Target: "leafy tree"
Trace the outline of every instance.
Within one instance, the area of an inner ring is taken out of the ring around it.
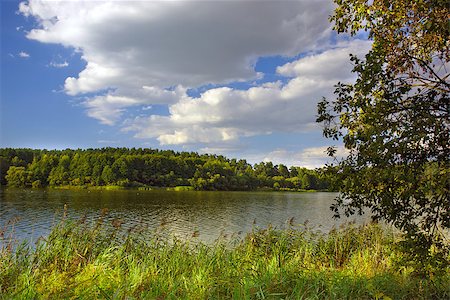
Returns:
[[[350,154],[336,165],[328,168],[335,178],[334,184],[341,192],[333,209],[337,217],[343,208],[345,214],[362,213],[364,207],[369,207],[375,219],[383,219],[404,231],[411,258],[424,266],[429,263],[437,265],[445,262],[449,248],[444,231],[450,229],[449,194],[450,178],[449,115],[449,102],[450,84],[448,80],[449,46],[450,27],[448,23],[449,9],[448,1],[436,0],[432,1],[420,0],[416,1],[396,0],[387,1],[335,0],[337,7],[331,19],[335,24],[335,30],[354,35],[364,29],[373,43],[371,49],[364,59],[351,56],[357,78],[354,84],[338,83],[335,90],[336,98],[332,103],[325,99],[320,102],[318,108],[319,115],[317,121],[324,123],[324,136],[337,140],[341,138]],[[336,150],[329,147],[329,153],[332,157]]]
[[[10,166],[10,163],[6,157],[2,156],[0,156],[0,185],[2,185],[6,184],[6,180],[5,177]]]
[[[279,182],[275,182],[273,185],[273,189],[278,190],[280,189],[280,183]]]
[[[281,164],[279,164],[277,168],[278,170],[279,175],[285,177],[285,178],[289,178],[290,176],[289,170],[288,169],[285,165]]]
[[[298,176],[298,172],[297,167],[291,167],[290,169],[290,173],[291,177],[296,177]]]
[[[11,161],[11,165],[13,166],[20,167],[24,167],[26,166],[26,162],[18,157],[19,156],[15,156]]]
[[[40,180],[36,180],[32,182],[32,188],[41,188],[43,186]]]
[[[111,184],[115,182],[116,178],[116,177],[112,169],[109,165],[106,165],[103,170],[102,173],[101,177],[103,181],[107,184]]]
[[[28,182],[28,177],[29,173],[25,170],[25,167],[20,167],[12,166],[8,169],[7,173],[6,177],[5,177],[7,181],[9,186],[16,187],[20,187],[25,186]]]
[[[302,176],[301,185],[302,189],[315,189],[316,187],[316,179],[312,174],[306,173]]]
[[[286,180],[288,183],[290,188],[298,189],[301,188],[301,179],[297,177],[290,177],[292,178],[287,178]]]
[[[275,166],[271,163],[256,164],[254,168],[244,160],[228,159],[222,156],[183,152],[163,151],[151,149],[106,148],[98,149],[74,150],[70,149],[62,150],[43,150],[0,148],[0,180],[3,185],[7,183],[7,170],[11,167],[21,167],[21,169],[12,169],[9,177],[10,185],[39,187],[69,185],[75,186],[115,184],[126,187],[149,185],[165,187],[171,187],[179,185],[189,185],[200,190],[249,190],[266,187],[272,188],[277,181],[280,188],[300,188],[299,178],[291,180],[290,176],[300,170],[302,174],[309,174],[315,181],[319,180],[317,171],[300,168],[290,168],[295,171],[291,174],[285,165]]]
[[[54,186],[61,185],[65,185],[69,183],[70,176],[69,171],[70,161],[70,157],[66,154],[65,154],[60,157],[57,167],[52,169],[49,175],[49,179],[48,180],[50,184],[50,185]]]

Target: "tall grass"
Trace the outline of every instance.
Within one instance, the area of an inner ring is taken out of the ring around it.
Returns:
[[[183,241],[166,237],[160,230],[149,232],[143,228],[136,228],[127,233],[120,228],[120,222],[107,223],[101,218],[94,223],[65,221],[55,227],[49,236],[39,241],[34,248],[24,244],[13,247],[3,247],[0,251],[0,299],[231,299],[450,299],[450,269],[443,275],[427,278],[415,277],[411,268],[399,268],[397,263],[401,255],[393,244],[394,234],[375,224],[360,226],[350,225],[325,235],[307,229],[290,227],[281,231],[273,228],[255,229],[242,240],[229,242],[219,241],[213,245],[205,245],[196,241]]]

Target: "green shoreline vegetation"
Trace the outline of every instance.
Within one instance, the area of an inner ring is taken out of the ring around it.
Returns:
[[[252,165],[243,160],[229,159],[219,155],[200,154],[193,152],[177,152],[168,150],[115,148],[64,150],[45,150],[0,148],[0,184],[15,187],[58,187],[69,188],[73,187],[115,189],[126,188],[149,189],[155,187],[176,190],[266,190],[286,191],[328,190],[329,186],[328,180],[318,171],[300,167],[292,167],[288,168],[282,164],[274,165],[270,162],[262,162],[258,164]]]
[[[304,226],[289,224],[283,229],[255,229],[241,240],[218,240],[214,245],[205,245],[195,240],[196,232],[190,240],[181,240],[168,237],[163,226],[152,231],[139,226],[127,231],[121,228],[121,222],[108,221],[102,216],[97,221],[64,220],[54,228],[48,237],[40,239],[36,245],[5,245],[0,250],[0,299],[49,299],[53,298],[102,299],[338,299],[450,299],[450,267],[432,276],[416,276],[414,266],[405,267],[401,264],[402,256],[395,243],[398,238],[392,231],[377,224],[358,226],[350,224],[324,235]]]
[[[109,191],[122,190],[128,190],[147,191],[156,190],[179,191],[196,191],[195,187],[189,186],[179,186],[169,187],[147,186],[123,186],[115,185],[93,186],[89,186],[85,185],[81,186],[67,185],[62,185],[60,186],[54,186],[49,188],[55,189],[70,190],[105,190]],[[262,192],[306,192],[310,193],[319,192],[325,192],[329,190],[302,189],[282,188],[276,189],[265,187],[257,188],[251,191]]]

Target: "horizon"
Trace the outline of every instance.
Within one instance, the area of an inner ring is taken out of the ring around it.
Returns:
[[[49,152],[57,151],[61,152],[66,151],[97,151],[105,149],[110,149],[117,150],[115,149],[138,150],[140,149],[145,150],[152,150],[161,152],[166,151],[171,151],[176,154],[180,154],[184,153],[189,154],[194,153],[200,156],[204,155],[209,156],[221,156],[227,160],[235,160],[237,161],[242,160],[249,164],[253,167],[258,164],[262,163],[266,164],[271,163],[275,166],[282,165],[289,168],[302,168],[310,170],[315,170],[323,167],[318,167],[312,168],[300,166],[289,165],[285,165],[282,163],[276,163],[267,160],[263,161],[251,162],[244,158],[239,158],[225,155],[221,154],[209,153],[202,153],[194,151],[180,150],[180,151],[168,149],[148,148],[140,147],[142,148],[134,147],[111,147],[107,146],[100,148],[70,148],[58,149],[36,148],[18,148],[4,147],[0,147],[0,150],[9,150],[7,149],[16,150],[46,151]]]

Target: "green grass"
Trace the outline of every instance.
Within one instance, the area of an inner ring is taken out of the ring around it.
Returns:
[[[96,186],[82,185],[63,185],[59,186],[53,186],[49,187],[52,189],[69,190],[81,190],[85,189],[94,190],[123,190],[127,189],[126,187],[115,185]]]
[[[450,299],[450,271],[428,278],[416,277],[412,268],[399,268],[398,263],[400,255],[393,243],[394,234],[377,225],[356,226],[350,225],[325,235],[301,228],[255,230],[240,241],[224,241],[208,246],[195,240],[183,241],[168,238],[160,229],[150,232],[139,227],[129,232],[100,219],[95,223],[62,221],[45,240],[41,240],[34,248],[24,245],[0,249],[0,299],[237,299]]]
[[[167,188],[167,190],[172,191],[194,191],[194,187],[190,186],[174,186],[176,187],[171,187]]]

